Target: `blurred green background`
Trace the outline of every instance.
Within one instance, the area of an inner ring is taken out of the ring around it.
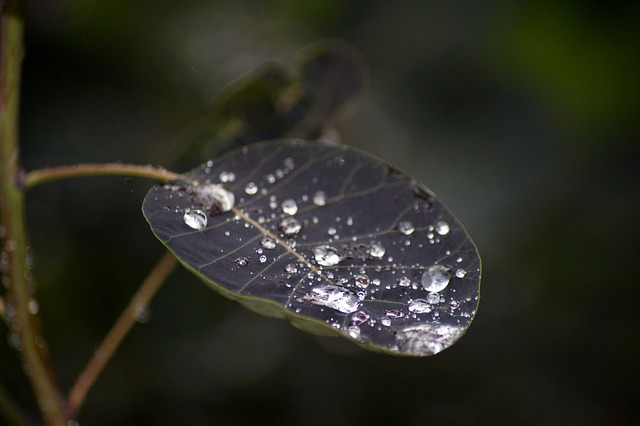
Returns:
[[[81,162],[118,161],[170,165],[188,126],[210,108],[216,93],[266,60],[290,63],[298,50],[323,37],[337,37],[360,49],[372,72],[367,97],[358,113],[337,125],[343,142],[370,151],[410,173],[438,194],[466,226],[483,256],[482,298],[478,314],[467,335],[451,348],[433,358],[405,359],[365,352],[343,340],[311,337],[281,321],[262,318],[219,296],[183,270],[172,275],[152,304],[150,322],[135,327],[91,392],[78,420],[83,425],[183,424],[372,425],[485,425],[636,424],[638,403],[631,393],[640,381],[639,255],[640,181],[638,172],[640,123],[640,3],[592,1],[338,1],[88,0],[28,0],[21,122],[23,163],[26,169]],[[139,209],[150,182],[141,179],[89,178],[45,184],[28,193],[28,217],[41,313],[52,356],[64,389],[69,389],[79,371],[164,249],[151,233]],[[6,344],[0,346],[0,382],[36,423],[39,418],[16,352]]]

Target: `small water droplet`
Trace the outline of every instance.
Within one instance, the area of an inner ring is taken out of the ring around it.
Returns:
[[[464,278],[466,274],[466,270],[464,269],[460,269],[456,270],[455,274],[457,278]]]
[[[458,309],[460,305],[461,304],[457,301],[453,300],[449,303],[449,307],[453,310]]]
[[[294,215],[298,211],[298,207],[296,202],[292,199],[288,199],[284,201],[283,201],[281,205],[282,211],[286,214],[290,215]]]
[[[245,187],[245,191],[248,195],[252,195],[256,194],[258,190],[258,186],[253,182],[248,182]]]
[[[425,289],[430,292],[437,292],[441,291],[447,287],[450,281],[451,275],[450,269],[442,265],[435,265],[429,266],[422,276],[422,284]]]
[[[413,233],[415,230],[415,228],[411,221],[402,221],[398,223],[397,228],[401,233],[405,235],[409,235]]]
[[[236,176],[234,172],[232,172],[222,171],[219,176],[220,181],[224,183],[228,182],[232,182],[235,181]]]
[[[323,191],[317,191],[313,196],[313,201],[315,205],[319,206],[323,206],[325,205],[327,200],[327,196],[325,192]]]
[[[250,259],[247,257],[243,257],[240,257],[235,260],[235,264],[239,266],[247,266],[249,263]]]
[[[302,228],[301,223],[296,219],[292,217],[285,217],[279,224],[279,228],[285,236],[293,236],[299,233]]]
[[[435,304],[439,304],[441,300],[440,299],[440,295],[437,293],[429,293],[427,297],[427,301],[428,303],[433,305]]]
[[[36,299],[31,299],[28,304],[28,310],[30,314],[34,315],[38,313],[39,311],[39,304]]]
[[[369,250],[369,253],[372,257],[377,258],[382,258],[384,255],[386,251],[382,244],[378,242],[373,242]]]
[[[391,310],[387,310],[386,312],[386,316],[389,318],[393,319],[400,318],[404,316],[404,314],[402,311],[393,309]]]
[[[349,313],[357,311],[362,304],[357,295],[351,290],[335,285],[321,285],[312,289],[306,294],[303,296],[302,301],[307,301],[317,305],[325,306],[343,313]]]
[[[355,312],[351,318],[350,323],[352,325],[356,325],[358,326],[362,324],[370,319],[370,315],[363,311],[357,311],[359,312]]]
[[[337,249],[331,246],[322,244],[313,248],[314,256],[317,263],[323,266],[333,266],[338,264],[343,258],[339,253]]]
[[[274,249],[276,247],[276,243],[274,239],[264,236],[266,237],[263,237],[260,243],[261,247],[265,249],[270,250]]]
[[[259,259],[261,263],[265,263],[267,261],[267,257],[265,255],[261,255],[259,258]]]
[[[449,233],[450,231],[450,227],[448,223],[444,221],[438,221],[435,225],[435,232],[439,234],[440,235],[445,235]]]
[[[368,287],[370,283],[370,278],[366,275],[362,274],[355,276],[355,283],[357,287],[362,288],[366,288]]]
[[[338,230],[334,227],[329,227],[327,230],[327,234],[331,236],[332,236],[336,235],[337,231]]]
[[[199,230],[205,228],[207,224],[207,215],[202,211],[197,209],[191,210],[193,209],[187,209],[183,215],[183,219],[184,223],[193,229]]]
[[[411,281],[408,277],[404,276],[398,280],[398,285],[403,287],[407,287],[411,285]]]
[[[285,271],[290,274],[294,274],[298,272],[298,268],[296,264],[292,263],[285,265]]]
[[[151,317],[151,312],[147,304],[141,303],[137,303],[134,307],[134,316],[136,321],[140,323],[146,323],[150,321]]]
[[[381,317],[380,320],[381,324],[385,326],[390,326],[392,322],[390,321],[392,320],[387,317]]]
[[[421,299],[416,299],[412,301],[411,301],[408,306],[409,311],[416,313],[427,313],[431,312],[432,308],[427,300]]]
[[[349,336],[350,337],[356,339],[360,336],[361,332],[361,328],[355,325],[353,325],[348,327],[347,332]]]

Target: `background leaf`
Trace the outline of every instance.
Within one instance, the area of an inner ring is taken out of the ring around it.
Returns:
[[[184,138],[183,161],[193,163],[202,158],[213,157],[230,147],[238,147],[255,142],[285,137],[307,139],[319,139],[335,122],[348,116],[354,112],[364,97],[368,80],[368,71],[365,60],[356,48],[337,40],[321,40],[301,50],[297,57],[293,68],[272,62],[264,63],[247,76],[231,84],[218,95],[210,112],[193,124]]]
[[[233,152],[221,159],[206,163],[186,175],[193,183],[174,183],[152,188],[144,200],[143,211],[154,233],[180,260],[185,266],[222,294],[262,314],[288,319],[298,327],[318,334],[340,334],[370,349],[404,355],[423,356],[437,353],[454,343],[466,331],[476,312],[479,297],[480,261],[475,247],[461,225],[435,195],[413,179],[369,154],[343,146],[296,141],[280,141],[255,144]]]

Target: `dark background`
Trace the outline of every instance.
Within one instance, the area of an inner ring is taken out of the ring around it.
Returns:
[[[267,59],[289,63],[300,48],[322,37],[337,37],[359,48],[371,66],[370,91],[358,114],[338,125],[343,142],[368,150],[412,174],[438,194],[466,226],[483,256],[482,298],[478,314],[467,335],[454,346],[433,358],[409,359],[369,353],[343,340],[307,336],[283,321],[263,318],[218,295],[182,269],[173,275],[152,303],[150,322],[135,327],[93,389],[78,419],[80,424],[359,425],[631,424],[637,421],[637,398],[632,397],[640,380],[639,259],[640,214],[638,164],[640,93],[640,3],[592,1],[299,1],[126,1],[28,0],[21,125],[23,164],[27,170],[62,164],[115,161],[169,165],[186,127],[208,110],[217,92]],[[139,211],[150,181],[102,177],[57,182],[39,186],[28,193],[28,217],[42,320],[60,381],[66,390],[163,250]],[[1,384],[37,423],[35,404],[15,350],[0,346]]]

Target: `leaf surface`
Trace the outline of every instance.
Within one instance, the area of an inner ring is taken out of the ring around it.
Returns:
[[[422,356],[435,354],[450,346],[464,334],[476,313],[479,299],[480,259],[477,250],[460,223],[433,193],[409,176],[367,153],[345,146],[290,140],[254,144],[238,149],[215,161],[210,161],[186,174],[187,181],[153,187],[144,200],[143,211],[154,233],[186,267],[219,292],[262,314],[287,319],[302,329],[319,334],[338,334],[369,349],[400,355]]]

